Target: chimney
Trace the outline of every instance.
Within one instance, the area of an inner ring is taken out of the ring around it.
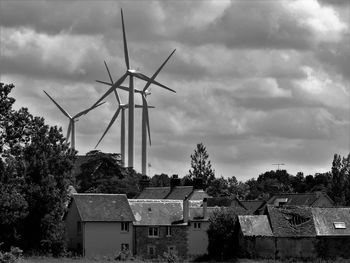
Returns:
[[[207,208],[207,198],[204,198],[203,201],[203,219],[208,219]]]
[[[147,187],[149,187],[150,182],[150,178],[149,180],[148,176],[144,175],[142,175],[140,182],[139,180],[140,189],[141,191]]]
[[[175,186],[179,186],[181,182],[181,179],[177,177],[179,176],[177,174],[173,174],[172,178],[170,180],[171,191]]]
[[[189,219],[189,201],[187,195],[183,201],[183,219],[184,223],[188,223]]]
[[[193,185],[194,189],[199,190],[203,190],[203,179],[201,178],[194,178],[193,181]]]

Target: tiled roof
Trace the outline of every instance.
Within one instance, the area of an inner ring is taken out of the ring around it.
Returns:
[[[82,221],[107,221],[111,222],[120,221],[134,221],[134,217],[128,203],[126,195],[122,194],[73,194],[73,199],[76,205],[77,205],[78,211]]]
[[[137,198],[138,199],[165,199],[165,197],[169,194],[170,190],[170,187],[146,187],[139,195]]]
[[[134,225],[153,226],[152,225],[156,226],[165,225],[170,225],[175,222],[183,219],[183,202],[180,200],[157,200],[151,199],[147,200],[137,199],[128,199],[129,203],[135,218]]]
[[[244,236],[273,236],[268,219],[269,218],[265,215],[239,215],[238,218],[241,229]]]
[[[287,203],[284,205],[299,206],[312,206],[312,204],[316,202],[321,196],[325,196],[332,202],[327,195],[324,194],[320,192],[315,192],[311,193],[288,193],[278,194],[270,198],[267,202],[267,204],[274,204],[275,200],[281,198],[287,198]]]
[[[190,196],[193,191],[193,186],[175,186],[171,191],[165,198],[167,199],[176,200],[183,200],[187,197],[191,197]]]
[[[244,201],[242,200],[241,202],[247,210],[248,210],[252,213],[255,213],[259,208],[263,206],[266,202],[262,200],[250,200]]]
[[[189,200],[193,201],[197,200],[201,200],[201,201],[205,198],[210,198],[210,196],[203,190],[195,189],[192,193],[189,198]]]
[[[207,206],[210,207],[216,207],[214,206],[221,207],[238,207],[244,210],[248,211],[245,206],[241,203],[241,201],[234,197],[235,198],[221,197],[216,197],[214,198],[208,198],[207,201]]]
[[[203,207],[190,207],[189,210],[189,219],[193,221],[199,220],[203,220]],[[207,207],[207,216],[206,220],[208,220],[212,214],[213,214],[215,210],[219,210],[221,208],[217,207]]]
[[[272,231],[275,237],[312,237],[316,236],[315,228],[310,207],[301,206],[299,207],[294,207],[290,206],[284,207],[275,207],[271,205],[267,205],[268,217],[269,215]]]
[[[311,209],[313,216],[317,236],[350,236],[350,208],[348,207],[346,208],[313,208]],[[340,223],[344,223],[345,228],[335,228],[334,222]]]

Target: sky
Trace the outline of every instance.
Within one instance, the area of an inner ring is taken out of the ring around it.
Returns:
[[[346,0],[319,0],[239,1],[233,0],[173,1],[74,1],[0,0],[0,82],[13,83],[16,87],[11,95],[16,98],[16,107],[27,107],[32,114],[45,117],[47,124],[61,126],[65,135],[69,121],[44,94],[44,89],[65,109],[72,115],[92,106],[108,87],[97,83],[96,79],[109,81],[103,61],[107,62],[115,81],[125,72],[120,8],[123,8],[127,39],[131,66],[150,77],[175,48],[175,53],[160,73],[156,80],[175,90],[176,94],[152,85],[148,103],[156,107],[149,110],[152,142],[148,150],[151,176],[156,173],[177,174],[181,177],[187,174],[190,167],[190,156],[200,141],[205,145],[217,177],[234,177],[244,181],[267,171],[277,169],[275,163],[285,163],[280,167],[292,174],[303,171],[305,175],[329,171],[335,152],[344,156],[350,152],[350,37],[349,33],[350,5]],[[76,125],[76,147],[80,155],[93,150],[118,106],[114,97],[110,95],[103,105],[80,118]],[[120,152],[120,119],[118,119],[97,149],[106,152]],[[141,172],[141,110],[135,109],[135,169]],[[135,88],[142,89],[146,83],[136,79]],[[123,103],[127,103],[127,93],[119,91]],[[141,104],[141,97],[136,95],[136,102]]]

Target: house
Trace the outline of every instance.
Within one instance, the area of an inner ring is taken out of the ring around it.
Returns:
[[[239,253],[241,257],[256,258],[274,258],[275,254],[275,241],[270,225],[267,215],[239,215],[238,218],[239,228],[238,235]]]
[[[334,203],[332,199],[326,194],[322,192],[313,192],[309,193],[284,193],[275,195],[268,200],[267,203],[268,205],[281,206],[287,205],[292,206],[296,206],[319,207],[333,207]]]
[[[126,250],[133,251],[133,230],[132,223],[135,219],[127,199],[126,195],[120,194],[80,194],[74,193],[68,207],[68,210],[64,217],[64,221],[66,226],[67,242],[69,249],[88,257],[102,256],[108,256],[112,257],[119,253],[122,249]]]
[[[312,208],[311,212],[312,211],[318,245],[319,255],[323,257],[337,258],[336,257],[350,258],[350,208],[348,207],[345,208],[339,207],[335,208]]]
[[[129,204],[134,215],[135,219],[133,224],[134,228],[134,254],[146,258],[156,258],[165,254],[163,253],[173,253],[182,258],[187,258],[187,223],[183,223],[183,201],[179,200],[149,199],[129,199]]]
[[[311,208],[303,206],[295,207],[289,206],[281,207],[277,207],[270,205],[267,206],[267,211],[272,232],[275,238],[275,258],[285,259],[286,258],[314,258],[317,256],[316,243],[316,233]]]

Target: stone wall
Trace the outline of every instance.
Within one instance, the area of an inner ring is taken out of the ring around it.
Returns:
[[[164,252],[168,252],[168,246],[175,246],[175,250],[178,257],[182,258],[186,258],[188,254],[187,247],[187,226],[171,226],[171,236],[166,236],[166,226],[159,226],[159,237],[149,237],[148,234],[149,226],[134,226],[135,236],[135,255],[146,259],[151,258],[156,258],[159,256],[163,256]],[[149,246],[154,246],[155,250],[155,255],[149,255]]]
[[[350,258],[350,238],[349,236],[345,237],[318,237],[317,240],[317,251],[319,256],[323,258],[335,258],[339,257],[346,258]]]
[[[300,238],[286,237],[279,237],[275,239],[276,253],[276,258],[282,259],[291,258],[299,258],[308,259],[315,258],[317,257],[316,242],[316,238],[311,237],[309,238],[304,237]]]
[[[239,236],[239,251],[238,255],[241,257],[254,258],[275,258],[275,238],[273,237],[254,236],[244,237],[241,233]]]

